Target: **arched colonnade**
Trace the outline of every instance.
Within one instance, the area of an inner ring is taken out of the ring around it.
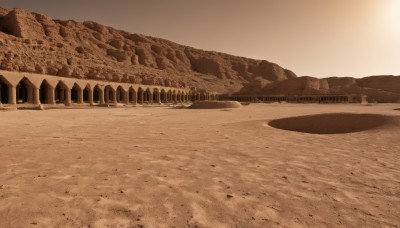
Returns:
[[[115,104],[119,103],[126,104],[142,104],[187,102],[197,100],[197,95],[189,89],[135,84],[81,79],[60,77],[47,75],[15,72],[0,71],[0,102],[4,104],[22,104],[26,103],[35,104],[64,104],[68,106],[75,104],[88,104],[92,105]]]

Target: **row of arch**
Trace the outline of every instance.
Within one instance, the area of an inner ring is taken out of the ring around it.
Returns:
[[[77,79],[63,78],[62,77],[30,75],[17,75],[18,73],[12,72],[8,75],[0,72],[0,102],[4,104],[23,104],[27,103],[34,104],[63,104],[67,105],[78,104],[115,104],[119,103],[128,104],[164,103],[185,102],[199,100],[210,95],[193,92],[188,89],[184,89],[156,86],[147,86],[123,83],[118,83]]]

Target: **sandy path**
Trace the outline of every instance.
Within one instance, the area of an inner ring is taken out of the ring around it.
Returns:
[[[163,108],[137,108],[29,111],[14,111],[0,112],[0,227],[110,227],[185,227],[199,227],[338,226],[349,227],[372,226],[400,226],[400,128],[396,126],[357,133],[330,135],[315,135],[274,129],[266,124],[267,120],[298,115],[334,112],[375,113],[400,116],[400,112],[394,110],[398,105],[363,106],[359,105],[326,105],[262,104],[229,111],[213,110],[194,110]]]

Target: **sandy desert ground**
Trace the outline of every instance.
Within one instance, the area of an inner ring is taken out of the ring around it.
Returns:
[[[300,133],[272,128],[267,123],[273,119],[293,116],[335,112],[370,113],[389,115],[400,117],[399,105],[391,104],[367,105],[353,104],[344,105],[288,104],[252,104],[241,109],[209,110],[177,109],[169,107],[139,108],[103,108],[33,111],[35,110],[0,111],[0,227],[380,227],[400,227],[400,125],[395,122],[383,127],[361,132],[329,135]]]

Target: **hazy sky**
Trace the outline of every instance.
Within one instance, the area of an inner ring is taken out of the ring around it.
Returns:
[[[400,75],[400,0],[61,0],[0,0],[0,5],[7,8],[16,7],[45,14],[57,19],[91,20],[131,32],[144,34],[167,39],[178,43],[208,50],[213,50],[258,59],[265,59],[292,70],[300,76],[307,75],[319,77],[334,76],[350,76],[359,77],[371,75],[388,74]]]

